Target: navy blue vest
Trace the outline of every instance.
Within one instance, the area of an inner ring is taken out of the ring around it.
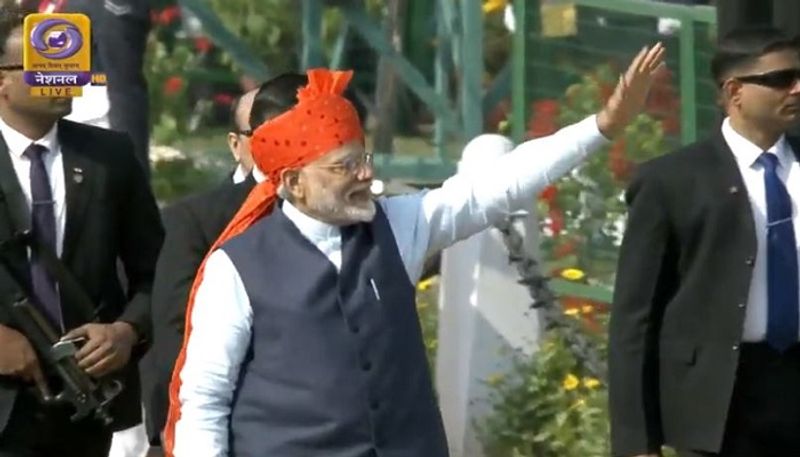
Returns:
[[[230,429],[230,457],[446,457],[448,453],[445,435],[431,380],[415,306],[415,287],[410,283],[386,217],[379,208],[374,222],[342,228],[342,265],[340,273],[277,207],[274,212],[222,246],[241,276],[253,310],[253,328],[251,344],[241,370],[232,405]]]

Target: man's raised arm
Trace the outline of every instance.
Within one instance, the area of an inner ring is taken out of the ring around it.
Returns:
[[[662,65],[665,49],[660,42],[651,48],[643,48],[620,78],[614,92],[600,112],[582,121],[564,128],[552,135],[524,142],[492,164],[480,176],[459,174],[447,180],[441,188],[428,192],[422,199],[417,224],[416,236],[429,236],[426,253],[435,252],[484,229],[498,222],[509,213],[530,206],[538,192],[579,165],[586,157],[620,134],[624,129],[643,109],[652,81]],[[392,220],[392,205],[388,205],[388,212]]]

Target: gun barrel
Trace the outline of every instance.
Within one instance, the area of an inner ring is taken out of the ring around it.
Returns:
[[[58,341],[58,336],[52,325],[47,320],[30,302],[27,297],[20,297],[11,305],[11,318],[30,342],[34,349],[47,365],[51,365],[55,362],[52,358],[50,348]]]

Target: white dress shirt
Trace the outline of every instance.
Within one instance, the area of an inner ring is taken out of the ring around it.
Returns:
[[[236,169],[232,176],[232,181],[234,184],[238,184],[242,182],[246,179],[248,174],[242,166],[243,165],[239,164]],[[260,183],[266,180],[266,176],[261,172],[259,168],[254,165],[251,172],[249,173],[253,175],[256,183]]]
[[[56,253],[60,256],[62,251],[65,226],[66,222],[66,200],[65,177],[62,154],[57,137],[57,124],[41,138],[36,140],[28,138],[8,125],[0,118],[0,131],[7,146],[10,158],[30,210],[32,210],[32,194],[30,176],[31,162],[23,153],[33,142],[47,148],[48,152],[44,154],[43,159],[51,187],[53,198],[55,202],[54,206],[56,226]]]
[[[247,177],[247,173],[243,166],[240,164],[238,164],[232,176],[232,180],[234,184],[237,184],[243,182],[246,178]]]
[[[440,188],[408,195],[377,199],[389,221],[409,280],[415,284],[419,279],[427,256],[498,222],[511,212],[532,205],[537,193],[580,163],[589,153],[608,143],[597,128],[595,115],[550,136],[525,142],[487,168],[480,179],[462,173],[449,178]],[[182,384],[179,394],[182,415],[176,425],[174,455],[178,457],[227,457],[230,406],[241,364],[251,342],[252,310],[242,281],[230,259],[221,249],[211,255],[206,263],[204,278],[197,292],[191,317],[192,331],[187,343],[185,363],[180,373]],[[284,201],[283,211],[305,236],[339,268],[341,264],[341,238],[339,228],[314,220]]]
[[[746,188],[753,214],[757,245],[757,253],[752,274],[743,332],[743,341],[756,342],[764,341],[766,337],[768,309],[767,290],[767,206],[763,167],[756,161],[764,151],[734,130],[729,119],[725,119],[722,128],[723,135],[735,158]],[[781,137],[767,152],[777,155],[779,160],[778,176],[783,181],[792,200],[793,213],[792,217],[796,240],[800,240],[800,214],[797,209],[800,201],[800,166],[785,136]]]

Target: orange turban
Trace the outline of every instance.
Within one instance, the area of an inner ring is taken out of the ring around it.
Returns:
[[[186,310],[184,342],[173,371],[169,392],[170,406],[164,434],[164,447],[168,457],[173,455],[175,425],[180,417],[180,401],[178,396],[181,384],[180,373],[185,362],[187,344],[191,333],[191,315],[198,286],[202,281],[205,263],[211,253],[228,240],[240,234],[262,217],[270,213],[277,198],[277,190],[283,171],[304,166],[318,159],[327,153],[349,142],[364,139],[363,133],[357,112],[343,94],[352,77],[352,71],[332,71],[325,69],[312,69],[307,72],[309,82],[307,86],[298,90],[298,102],[292,109],[264,123],[255,130],[251,142],[251,147],[255,163],[268,179],[256,185],[236,214],[213,245],[199,268],[191,289]]]

